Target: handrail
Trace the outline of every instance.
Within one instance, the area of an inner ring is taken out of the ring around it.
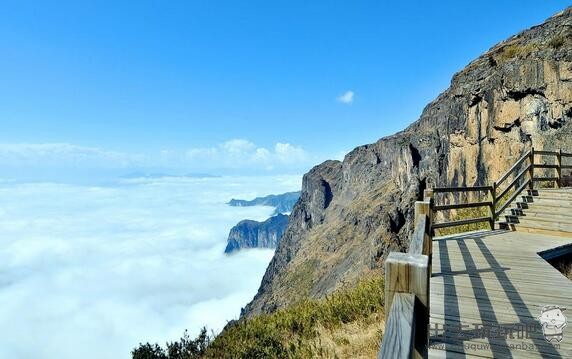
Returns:
[[[501,207],[501,209],[497,211],[495,209],[495,219],[498,218],[501,213],[511,204],[526,187],[530,184],[532,180],[530,179],[529,179],[523,183],[515,192]]]
[[[473,224],[477,223],[490,222],[490,217],[477,217],[479,218],[475,218],[445,222],[433,224],[432,228],[435,229],[439,229],[443,228],[454,227],[464,225]]]
[[[537,150],[539,151],[535,151],[535,155],[553,156],[558,156],[559,154],[560,153],[555,151],[551,151]]]
[[[517,174],[513,180],[501,193],[497,195],[497,201],[504,197],[508,192],[516,183],[520,179],[526,174],[530,172],[531,166],[534,166],[531,164],[524,169],[519,173]]]
[[[432,206],[432,212],[483,207],[490,207],[490,217],[481,217],[438,223],[434,223],[431,229],[440,229],[490,221],[491,228],[493,228],[495,222],[502,213],[518,196],[528,186],[532,189],[537,182],[555,182],[559,188],[562,184],[562,169],[572,169],[572,165],[564,165],[562,159],[572,157],[572,154],[566,153],[561,150],[557,151],[539,150],[531,148],[522,155],[492,186],[452,187],[439,187],[433,188],[433,193],[450,193],[488,191],[490,194],[490,200],[486,201],[482,200],[463,203],[443,204]],[[541,177],[535,176],[535,169],[553,169],[557,171],[557,176],[551,177]],[[556,164],[535,163],[535,156],[556,156]],[[518,184],[518,188],[515,191],[507,200],[504,200],[505,196]],[[516,174],[508,184],[505,183],[509,177],[514,174]],[[526,176],[529,178],[522,184],[518,183]],[[522,165],[528,159],[530,163],[521,169]],[[520,172],[514,173],[520,169]]]
[[[386,326],[381,347],[378,358],[394,358],[401,359],[412,358],[415,352],[414,343],[416,318],[415,307],[415,295],[408,293],[399,293],[395,294],[393,303],[389,311],[386,322]]]
[[[467,192],[486,191],[490,191],[492,188],[492,186],[472,186],[470,187],[437,187],[433,189],[434,193],[439,193],[458,192]]]
[[[432,251],[432,241],[431,230],[432,213],[431,208],[432,190],[424,190],[424,201],[415,202],[415,212],[414,231],[408,253],[391,252],[385,262],[385,294],[386,326],[378,358],[386,358],[407,359],[415,357],[427,357],[429,338],[429,285],[431,273]]]
[[[439,211],[455,209],[469,208],[482,207],[489,207],[494,203],[490,201],[486,201],[484,202],[475,202],[464,204],[457,204],[441,205],[437,205],[433,207],[434,212],[435,211]]]
[[[562,157],[572,157],[572,154],[549,151],[538,151],[528,150],[500,179],[491,186],[479,186],[455,188],[447,187],[428,189],[424,190],[424,200],[415,202],[415,214],[414,229],[408,253],[391,252],[385,262],[385,292],[386,326],[378,357],[383,358],[409,359],[415,357],[427,357],[429,340],[429,319],[430,297],[429,293],[432,264],[432,242],[433,230],[463,224],[483,222],[491,222],[492,226],[497,217],[529,186],[533,186],[535,181],[556,181],[560,187],[562,180],[561,168],[572,168],[562,164]],[[490,201],[461,204],[433,205],[433,193],[477,192],[475,191],[488,191],[492,197]],[[438,211],[489,206],[491,210],[491,217],[482,217],[442,223],[433,223],[433,214]],[[528,158],[532,162],[515,177],[507,187],[501,191],[501,195],[497,196],[498,185],[506,180]],[[534,155],[552,155],[557,154],[557,165],[534,164]],[[533,177],[535,168],[558,169],[558,177]],[[500,201],[526,174],[530,175],[504,203]],[[499,203],[502,207],[497,211]]]
[[[498,185],[504,182],[514,170],[516,170],[522,163],[523,162],[530,157],[531,151],[532,150],[529,150],[503,175],[500,179],[496,181],[497,186]]]

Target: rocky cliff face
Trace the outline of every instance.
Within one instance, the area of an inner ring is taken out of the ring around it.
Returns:
[[[314,168],[304,176],[302,194],[292,213],[288,227],[266,272],[257,295],[245,309],[245,316],[271,311],[305,297],[322,297],[341,285],[354,282],[364,273],[380,267],[389,251],[406,249],[412,229],[413,205],[427,186],[442,185],[479,185],[495,180],[530,147],[551,149],[564,148],[572,152],[572,7],[547,20],[544,24],[534,27],[495,46],[454,76],[450,87],[424,109],[419,120],[400,133],[381,139],[376,143],[358,147],[348,154],[343,161],[328,161]]]
[[[243,248],[276,248],[288,224],[288,215],[278,214],[275,216],[271,217],[265,221],[261,222],[250,220],[244,220],[240,222],[230,230],[226,249],[224,253],[230,253]]]

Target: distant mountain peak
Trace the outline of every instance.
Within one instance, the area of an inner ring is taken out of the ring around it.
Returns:
[[[289,192],[281,194],[275,195],[270,195],[262,197],[258,197],[252,200],[232,199],[228,202],[228,205],[237,207],[256,206],[268,206],[275,207],[275,213],[290,213],[298,200],[301,192],[297,191],[298,192]]]

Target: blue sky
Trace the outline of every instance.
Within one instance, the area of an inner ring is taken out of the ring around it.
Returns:
[[[490,47],[513,34],[538,23],[570,4],[566,1],[396,2],[366,1],[207,1],[69,1],[63,2],[3,1],[0,16],[0,123],[0,163],[18,166],[19,162],[55,166],[79,160],[69,151],[89,152],[88,160],[106,167],[106,160],[118,166],[178,167],[194,171],[246,166],[275,171],[304,170],[314,163],[402,129],[418,117],[423,107],[448,86],[452,74]],[[228,160],[228,149],[241,151],[234,160]],[[1,153],[10,152],[7,161]],[[40,160],[33,162],[38,151]]]

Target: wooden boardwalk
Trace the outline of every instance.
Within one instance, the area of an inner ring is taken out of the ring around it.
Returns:
[[[540,256],[559,255],[572,249],[572,237],[555,236],[498,230],[467,233],[433,239],[433,259],[430,283],[430,340],[429,358],[461,358],[465,357],[506,358],[572,358],[572,282],[554,268]],[[563,329],[563,340],[559,343],[545,341],[538,318],[544,305],[555,305],[569,309],[563,313],[568,317],[569,325]]]
[[[423,190],[423,199],[415,202],[414,230],[407,253],[391,252],[385,260],[385,288],[386,324],[378,358],[514,358],[572,358],[572,282],[546,261],[572,252],[572,177],[562,172],[572,170],[572,153],[542,150],[531,148],[498,180],[488,185],[464,187],[434,187]],[[460,232],[477,223],[489,223],[491,230],[465,233],[443,237],[434,237],[436,232],[454,227]],[[479,211],[467,218],[456,211],[473,208],[488,208],[488,216]],[[571,323],[564,327],[566,315]],[[543,315],[543,326],[538,318]]]

